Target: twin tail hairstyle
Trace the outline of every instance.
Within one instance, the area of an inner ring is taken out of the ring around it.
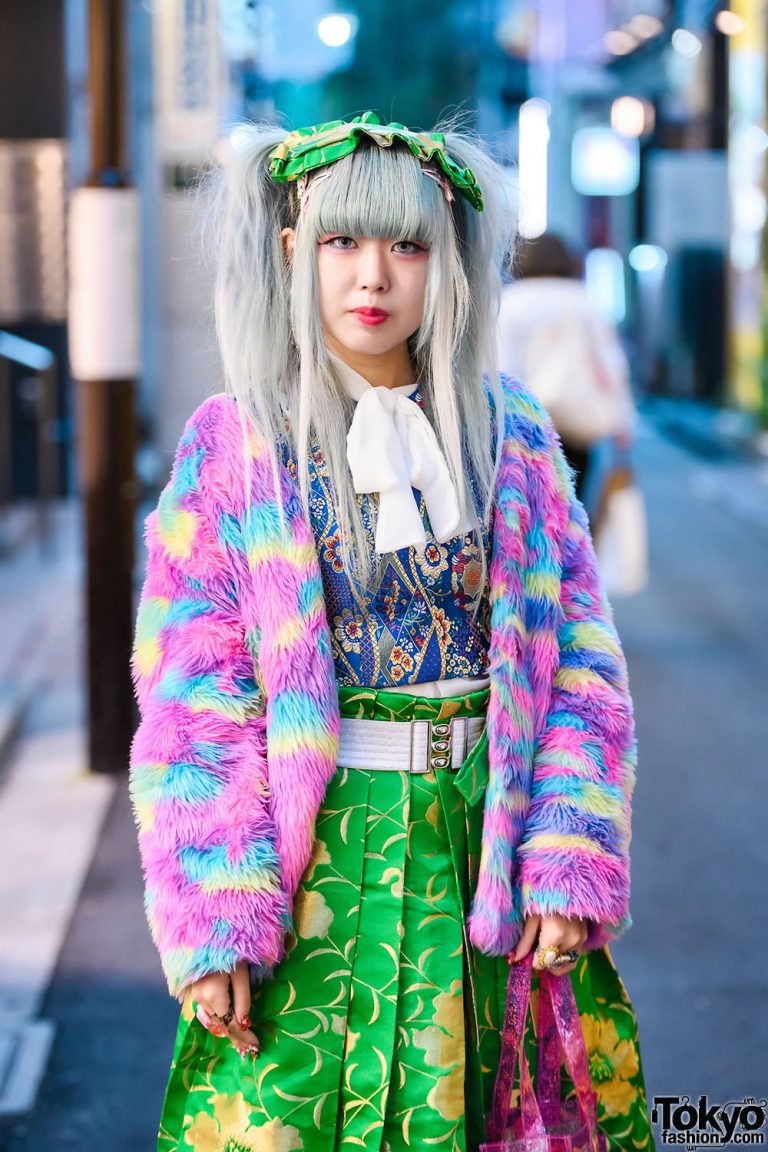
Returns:
[[[295,184],[278,184],[269,176],[270,155],[287,134],[273,126],[240,124],[226,160],[201,186],[206,247],[214,266],[214,315],[226,390],[236,397],[244,429],[245,481],[250,488],[250,448],[245,442],[247,420],[259,430],[269,451],[279,500],[280,445],[287,442],[294,461],[306,514],[313,452],[319,448],[326,463],[339,521],[344,569],[361,590],[370,587],[376,563],[367,541],[346,457],[346,434],[355,408],[329,362],[318,305],[317,244],[327,233],[418,241],[429,249],[424,316],[410,348],[415,375],[452,478],[472,520],[479,554],[485,568],[482,528],[490,519],[503,427],[492,415],[503,412],[502,390],[496,366],[496,325],[502,268],[512,255],[515,218],[505,192],[506,173],[477,138],[448,126],[445,130],[446,152],[462,166],[472,168],[483,194],[484,210],[479,213],[459,194],[449,203],[439,182],[424,177],[423,163],[402,146],[383,147],[362,140],[354,152],[311,175],[303,208]],[[291,263],[286,260],[281,233],[287,226],[296,230]]]

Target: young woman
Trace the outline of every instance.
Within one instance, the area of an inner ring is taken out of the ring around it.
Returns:
[[[367,115],[289,134],[254,127],[217,178],[210,215],[217,251],[216,320],[227,388],[194,412],[180,441],[172,477],[147,525],[149,561],[138,621],[134,665],[141,719],[132,754],[132,787],[146,877],[148,916],[170,989],[184,1003],[161,1125],[159,1149],[400,1152],[408,1147],[476,1150],[493,1089],[509,962],[529,954],[615,1007],[617,1023],[595,1018],[595,1045],[603,1047],[601,1110],[627,1147],[647,1147],[650,1139],[630,1006],[603,945],[628,927],[630,810],[636,744],[624,659],[597,576],[587,524],[551,422],[519,383],[500,379],[493,368],[499,269],[509,245],[499,170],[479,145],[458,134],[420,133]]]

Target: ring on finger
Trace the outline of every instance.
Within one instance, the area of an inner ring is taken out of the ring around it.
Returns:
[[[234,1018],[234,1010],[231,1006],[225,1014],[221,1015],[213,1012],[208,1013],[210,1020],[214,1023],[225,1028],[228,1028]]]
[[[553,966],[560,954],[559,949],[556,945],[539,945],[536,950],[533,965],[538,970],[546,970]]]
[[[551,963],[551,967],[562,965],[576,963],[579,957],[579,953],[576,949],[572,949],[565,952],[559,953]]]
[[[534,961],[534,968],[541,970],[545,970],[553,968],[557,965],[575,963],[578,958],[578,951],[572,950],[561,952],[558,945],[550,945],[540,946],[536,950]]]

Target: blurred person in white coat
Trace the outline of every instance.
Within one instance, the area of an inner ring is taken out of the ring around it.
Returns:
[[[576,471],[577,494],[583,499],[591,451],[598,442],[612,437],[622,451],[631,447],[636,421],[636,411],[629,380],[629,367],[615,328],[599,314],[589,298],[583,276],[583,261],[558,235],[547,234],[524,243],[517,254],[512,271],[514,279],[503,288],[499,317],[499,367],[503,373],[520,378],[547,408],[560,435],[567,458]]]

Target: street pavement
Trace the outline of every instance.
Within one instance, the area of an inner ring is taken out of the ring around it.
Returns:
[[[731,455],[696,456],[646,430],[640,445],[640,471],[648,504],[651,542],[651,582],[645,593],[616,605],[616,617],[628,657],[638,725],[639,765],[633,824],[633,928],[613,953],[638,1012],[649,1095],[688,1094],[695,1102],[702,1093],[717,1103],[768,1095],[768,975],[759,957],[768,954],[766,879],[768,872],[765,791],[767,758],[765,731],[768,679],[768,464]]]
[[[734,453],[697,454],[668,438],[646,420],[638,438],[638,466],[647,501],[651,543],[651,582],[642,594],[614,605],[628,659],[638,727],[640,762],[634,809],[632,930],[611,950],[637,1010],[649,1096],[682,1094],[719,1103],[766,1095],[768,1014],[766,883],[768,852],[765,809],[768,609],[768,463]],[[5,1152],[66,1152],[98,1146],[114,1152],[152,1152],[178,1007],[168,998],[143,919],[139,865],[125,782],[113,791],[84,884],[62,943],[57,966],[38,1015],[55,1029],[47,1071],[31,1113],[0,1119],[0,1148]],[[34,733],[39,700],[17,746],[17,757]],[[70,675],[69,719],[83,709],[73,698]],[[47,828],[33,829],[44,842]],[[5,793],[0,789],[0,827]]]

